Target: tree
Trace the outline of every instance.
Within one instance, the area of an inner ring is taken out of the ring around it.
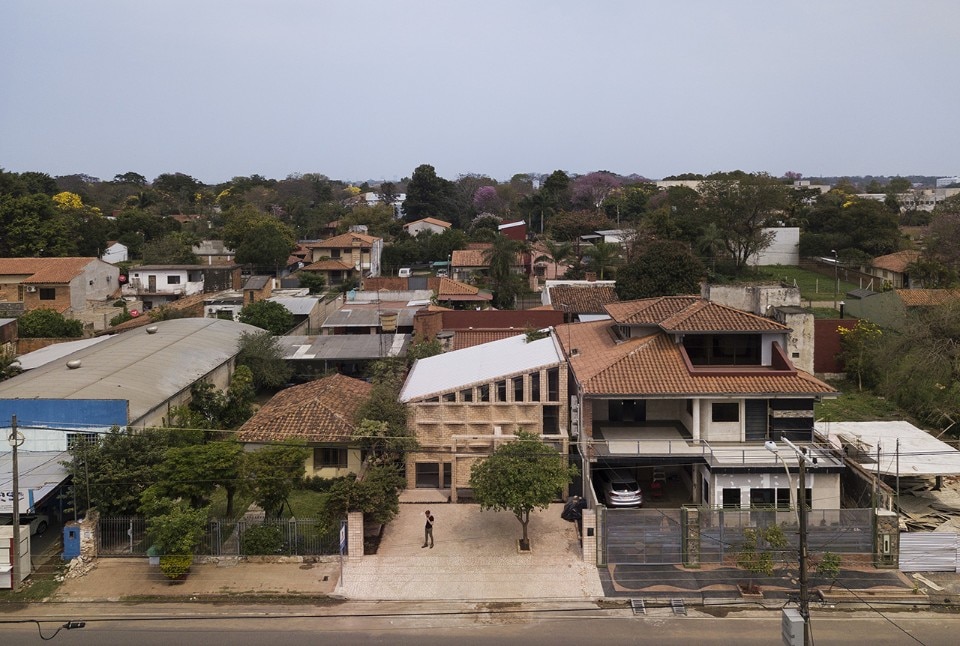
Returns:
[[[296,236],[291,228],[273,216],[262,212],[248,205],[229,213],[223,232],[224,243],[236,252],[235,258],[238,263],[274,270],[280,267],[285,267],[290,253],[296,246]]]
[[[242,470],[245,482],[253,494],[254,500],[264,511],[266,516],[279,518],[291,492],[302,481],[308,452],[305,446],[293,443],[266,447],[244,455]]]
[[[492,245],[483,251],[484,260],[489,264],[489,274],[493,291],[493,301],[496,308],[503,309],[512,309],[517,296],[523,289],[523,279],[515,270],[523,254],[528,251],[528,247],[525,243],[498,234],[494,239]]]
[[[240,475],[240,468],[243,452],[241,445],[231,441],[217,441],[201,444],[196,444],[180,447],[171,447],[166,450],[163,460],[158,466],[156,471],[157,483],[150,487],[155,495],[165,499],[186,499],[193,508],[202,508],[209,504],[209,498],[217,487],[223,487],[227,495],[227,516],[232,517],[234,496]]]
[[[836,328],[840,336],[841,352],[840,356],[846,371],[856,375],[859,390],[863,390],[865,378],[869,385],[875,384],[879,376],[876,361],[876,357],[879,347],[879,343],[883,335],[879,327],[867,320],[861,318],[853,328],[840,327]]]
[[[724,248],[733,260],[737,272],[744,268],[749,258],[767,248],[773,241],[773,233],[763,230],[776,222],[776,218],[786,204],[786,187],[776,179],[762,173],[754,175],[747,175],[738,180],[714,179],[702,181],[698,189],[701,197],[700,209],[705,222],[715,224],[724,235]]]
[[[96,442],[76,442],[70,450],[72,460],[63,464],[71,476],[79,509],[96,507],[103,516],[135,514],[141,502],[141,495],[149,485],[157,480],[157,468],[163,460],[168,447],[174,444],[170,433],[154,429],[145,429],[132,433],[115,428],[108,433],[100,436]]]
[[[0,381],[8,379],[22,372],[22,368],[15,352],[6,346],[0,346]]]
[[[261,300],[244,306],[241,310],[239,316],[239,322],[259,327],[277,336],[281,336],[290,330],[294,324],[293,314],[282,305],[273,301]]]
[[[292,369],[284,359],[284,354],[277,338],[268,331],[258,333],[243,333],[238,342],[237,365],[249,367],[253,375],[253,383],[255,388],[278,388],[286,384],[292,374]]]
[[[536,509],[545,509],[560,496],[563,489],[578,473],[576,466],[567,464],[565,458],[555,449],[545,443],[536,435],[520,430],[515,440],[501,445],[488,457],[475,463],[471,469],[470,484],[482,510],[502,511],[509,510],[515,515],[522,527],[521,547],[529,550],[528,527],[531,510]]]
[[[327,499],[324,505],[323,514],[326,525],[330,528],[334,527],[351,512],[361,512],[376,524],[385,524],[393,520],[399,512],[399,491],[405,487],[405,479],[395,466],[377,465],[368,469],[361,480],[352,475],[336,480],[327,492]]]
[[[23,338],[74,338],[83,336],[83,329],[82,324],[79,320],[67,319],[57,311],[50,309],[36,309],[28,312],[19,317],[18,322],[19,336]]]
[[[692,253],[687,245],[682,242],[653,240],[644,245],[635,258],[619,269],[615,286],[615,290],[620,300],[629,300],[662,296],[699,293],[700,281],[706,274],[706,270],[702,262]]]
[[[772,524],[762,528],[744,528],[744,540],[739,551],[736,556],[738,566],[754,575],[771,576],[776,562],[782,558],[783,549],[787,547],[788,542],[780,525]],[[756,593],[752,575],[747,587],[747,592]]]
[[[389,358],[375,362],[371,367],[371,380],[373,384],[369,397],[358,409],[356,418],[358,423],[354,436],[367,448],[373,452],[377,461],[381,463],[402,462],[403,451],[416,447],[416,442],[411,435],[407,425],[407,408],[399,399],[399,394],[406,372],[406,361],[401,358]]]
[[[300,287],[308,289],[310,294],[315,294],[322,293],[326,285],[326,279],[322,274],[311,271],[299,271],[295,274],[299,281]]]
[[[619,244],[609,242],[599,241],[590,246],[585,249],[584,255],[588,257],[587,267],[598,274],[600,280],[605,280],[605,270],[608,268],[614,268],[621,263],[621,248]]]
[[[573,201],[583,207],[592,208],[600,212],[604,202],[613,192],[622,186],[622,180],[614,174],[607,171],[598,171],[574,178],[572,185]]]
[[[160,238],[145,242],[140,250],[144,264],[171,264],[194,265],[199,264],[199,260],[192,250],[193,241],[190,236],[177,232],[172,232]]]
[[[403,207],[406,220],[410,222],[426,217],[435,217],[443,219],[450,219],[450,215],[454,210],[454,187],[453,183],[437,175],[434,167],[428,164],[422,164],[415,169],[407,185],[406,196]]]

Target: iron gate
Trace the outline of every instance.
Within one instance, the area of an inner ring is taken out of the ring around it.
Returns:
[[[602,557],[606,564],[670,564],[681,563],[681,529],[679,509],[604,509],[602,535],[603,542]]]

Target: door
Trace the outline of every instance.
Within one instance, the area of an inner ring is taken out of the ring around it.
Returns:
[[[156,293],[156,288],[157,284],[156,275],[148,275],[148,291],[151,293]]]
[[[753,400],[749,399],[745,401],[745,441],[762,441],[767,439],[768,413],[768,409],[767,400]]]

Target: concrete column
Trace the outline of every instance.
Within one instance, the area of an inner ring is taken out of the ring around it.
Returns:
[[[353,561],[361,560],[364,554],[364,535],[363,512],[348,512],[347,527],[347,538],[348,560]]]
[[[586,562],[597,563],[598,559],[597,548],[597,534],[596,530],[597,520],[595,509],[584,509],[582,512],[582,559]]]
[[[875,509],[874,559],[874,567],[888,569],[899,569],[899,520],[897,512],[881,509]]]
[[[692,407],[692,418],[691,427],[692,438],[695,440],[700,440],[701,436],[700,419],[700,400],[694,397]]]
[[[701,553],[700,509],[695,506],[684,505],[681,510],[682,561],[686,568],[699,568],[701,563]]]

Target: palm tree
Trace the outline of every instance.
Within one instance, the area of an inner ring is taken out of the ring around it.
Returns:
[[[589,257],[588,266],[598,274],[600,280],[604,280],[605,270],[608,268],[613,268],[621,262],[621,248],[619,244],[615,243],[601,241],[594,244],[584,254]]]
[[[519,258],[529,251],[529,247],[525,242],[509,238],[501,234],[495,237],[491,246],[483,251],[484,259],[489,265],[489,274],[494,294],[494,301],[497,307],[502,309],[511,307],[522,288],[521,278],[515,271]]]

